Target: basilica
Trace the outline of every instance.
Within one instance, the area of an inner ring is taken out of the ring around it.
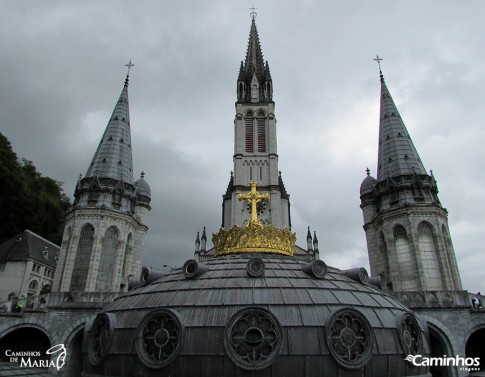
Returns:
[[[367,172],[360,187],[360,200],[371,271],[358,266],[349,270],[327,265],[320,257],[317,235],[308,229],[305,245],[295,245],[296,235],[292,232],[290,194],[286,190],[278,163],[276,111],[269,62],[264,60],[256,21],[252,16],[246,54],[236,78],[233,169],[222,197],[222,225],[212,236],[213,247],[208,247],[206,230],[196,237],[194,258],[165,274],[142,266],[145,235],[148,230],[147,215],[151,208],[151,190],[142,172],[137,180],[133,171],[131,130],[127,75],[119,97],[86,173],[76,183],[74,203],[66,214],[65,229],[50,293],[19,313],[0,313],[0,373],[32,374],[32,368],[5,358],[5,352],[39,351],[30,365],[49,365],[33,374],[94,377],[109,376],[367,376],[371,377],[426,376],[456,377],[472,375],[485,369],[485,353],[482,340],[485,335],[485,311],[462,286],[448,224],[448,213],[439,200],[438,184],[432,172],[427,172],[380,70],[380,111],[376,177]],[[53,350],[64,349],[63,360]]]

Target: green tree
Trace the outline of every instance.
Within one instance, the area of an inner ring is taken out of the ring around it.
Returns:
[[[24,159],[20,161],[13,151],[9,140],[0,132],[0,243],[4,241],[27,229],[28,229],[57,244],[61,244],[65,212],[70,204],[69,198],[63,193],[62,183],[40,174],[31,161]]]

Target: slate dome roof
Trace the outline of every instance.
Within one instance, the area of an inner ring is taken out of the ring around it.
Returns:
[[[364,269],[342,271],[325,265],[323,261],[317,260],[309,263],[290,257],[261,253],[248,253],[210,259],[201,264],[193,260],[187,261],[182,268],[176,269],[143,287],[137,288],[118,298],[86,325],[87,336],[83,345],[84,361],[84,376],[175,376],[179,377],[208,376],[319,376],[324,374],[330,376],[419,376],[428,373],[427,367],[414,367],[403,359],[409,354],[429,354],[423,327],[412,312],[395,299],[366,282],[367,275]]]
[[[375,178],[369,175],[367,175],[365,179],[362,182],[360,188],[360,195],[366,194],[372,192],[377,181]]]
[[[137,190],[138,195],[146,196],[147,197],[151,199],[151,189],[147,182],[145,181],[143,177],[139,178],[134,184],[134,185]]]

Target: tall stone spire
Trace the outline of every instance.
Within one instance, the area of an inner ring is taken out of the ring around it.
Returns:
[[[253,17],[250,31],[248,45],[245,61],[241,63],[238,79],[238,102],[261,102],[272,101],[272,81],[268,63],[264,61],[255,20]]]
[[[381,72],[381,92],[380,115],[379,142],[377,176],[378,181],[386,180],[390,176],[391,178],[401,175],[414,174],[427,174],[422,162],[393,100]]]
[[[272,99],[272,80],[268,63],[264,61],[258,33],[254,19],[255,13],[253,12],[245,60],[240,63],[237,81],[237,100],[235,104],[236,112],[234,123],[234,152],[233,157],[234,167],[228,187],[223,197],[222,225],[226,230],[235,225],[242,226],[254,216],[252,207],[238,200],[238,194],[242,194],[250,190],[250,181],[257,182],[259,192],[270,195],[269,199],[261,200],[257,206],[257,213],[264,226],[272,225],[278,228],[291,228],[289,195],[285,189],[278,167],[277,137],[276,132],[275,104]]]
[[[133,172],[130,124],[128,94],[128,89],[129,77],[127,74],[122,91],[111,116],[107,126],[85,176],[87,178],[97,176],[101,178],[110,178],[130,184],[134,184]]]

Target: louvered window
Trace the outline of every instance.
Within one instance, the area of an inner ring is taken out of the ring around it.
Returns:
[[[258,152],[263,153],[267,152],[266,151],[266,125],[264,112],[259,112],[258,115],[257,123],[258,127]]]
[[[254,151],[254,139],[253,118],[253,113],[249,111],[246,115],[245,123],[246,133],[246,152],[253,153]]]

